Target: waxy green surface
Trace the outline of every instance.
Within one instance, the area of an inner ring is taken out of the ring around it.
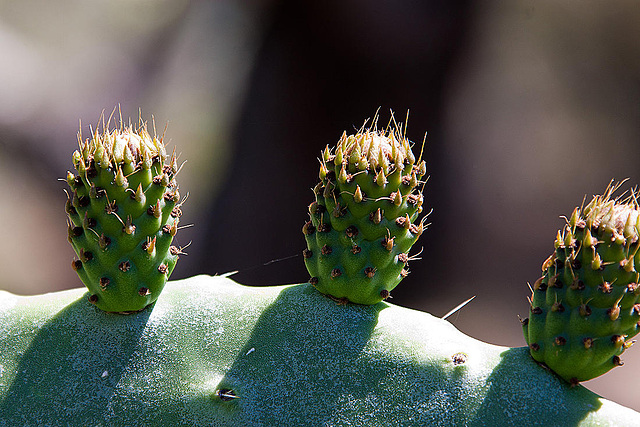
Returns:
[[[32,297],[21,297],[0,291],[0,426],[169,426],[192,425],[238,426],[501,425],[640,425],[640,413],[601,398],[581,386],[572,387],[533,361],[526,348],[509,348],[490,345],[465,336],[444,319],[382,302],[372,306],[338,305],[308,284],[257,288],[243,286],[223,277],[200,276],[168,283],[157,302],[139,313],[124,315],[103,312],[89,303],[84,288]]]

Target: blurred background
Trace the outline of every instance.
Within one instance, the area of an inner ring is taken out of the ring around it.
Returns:
[[[507,346],[525,346],[518,317],[528,315],[528,284],[540,277],[540,264],[552,252],[554,235],[577,204],[604,190],[610,180],[630,177],[630,186],[640,183],[637,165],[640,154],[640,4],[634,1],[589,2],[571,1],[333,0],[313,3],[290,0],[182,1],[176,0],[0,1],[0,271],[0,289],[21,294],[34,294],[83,286],[70,267],[74,254],[66,239],[63,183],[80,126],[86,136],[104,111],[107,115],[118,105],[124,117],[154,119],[159,132],[167,125],[165,140],[187,162],[180,175],[181,194],[190,193],[181,224],[194,224],[177,234],[177,244],[189,246],[173,274],[173,279],[238,270],[235,280],[250,285],[297,283],[309,279],[300,254],[305,245],[301,230],[317,179],[317,158],[324,145],[335,143],[343,131],[356,129],[380,107],[380,123],[386,123],[392,108],[401,122],[410,110],[407,137],[419,143],[428,131],[425,153],[429,177],[424,198],[431,224],[417,245],[424,246],[422,261],[411,263],[411,275],[393,292],[393,303],[441,315],[473,295],[476,299],[448,319],[462,331],[484,341]],[[633,384],[640,380],[640,350],[633,348],[624,354],[625,365],[585,385],[601,395],[640,410]]]

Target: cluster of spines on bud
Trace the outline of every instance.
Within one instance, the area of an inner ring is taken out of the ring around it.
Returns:
[[[80,132],[78,136],[79,150],[75,151],[72,158],[76,173],[68,172],[66,180],[70,188],[65,208],[68,218],[68,238],[78,257],[71,264],[90,292],[89,301],[104,311],[115,312],[138,311],[157,300],[182,251],[171,243],[177,232],[181,209],[181,202],[175,177],[178,171],[175,153],[168,157],[162,138],[152,137],[148,132],[145,124],[141,122],[137,128],[130,125],[111,130],[104,126],[102,132],[94,131],[89,139],[83,141]]]
[[[545,364],[560,376],[573,384],[594,378],[623,363],[619,356],[634,343],[630,339],[640,331],[640,289],[639,284],[640,254],[640,212],[634,192],[624,200],[611,197],[619,185],[610,185],[604,195],[595,197],[584,209],[576,208],[562,231],[558,231],[555,242],[555,251],[542,265],[543,275],[533,285],[529,317],[523,321],[523,331],[532,356],[537,361]]]
[[[424,230],[424,219],[416,221],[422,210],[423,197],[419,187],[426,172],[426,163],[420,159],[416,159],[400,125],[381,131],[374,129],[362,129],[354,135],[343,134],[335,149],[325,148],[320,161],[319,183],[314,188],[315,201],[309,206],[310,220],[305,223],[302,230],[308,245],[303,252],[306,266],[311,276],[310,281],[319,291],[341,301],[365,304],[374,304],[389,297],[391,292],[408,273],[409,250]]]

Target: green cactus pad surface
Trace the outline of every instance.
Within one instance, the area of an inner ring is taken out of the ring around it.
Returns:
[[[625,200],[611,199],[616,186],[611,186],[603,196],[596,196],[583,210],[576,208],[562,232],[558,232],[554,252],[543,264],[543,275],[534,283],[529,316],[523,323],[524,335],[534,359],[545,364],[563,378],[573,384],[594,378],[622,364],[620,356],[633,342],[631,338],[640,332],[640,289],[639,285],[640,211],[634,194]]]
[[[533,361],[526,348],[507,348],[484,343],[463,335],[448,322],[424,313],[388,304],[338,306],[308,284],[258,288],[245,287],[223,277],[200,276],[169,283],[156,303],[127,317],[104,312],[87,302],[87,291],[79,289],[23,298],[0,291],[0,426],[269,426],[379,426],[587,425],[640,426],[640,414],[596,395],[581,386],[572,387]]]
[[[85,141],[79,136],[79,149],[72,155],[76,174],[68,172],[67,179],[70,189],[66,205],[69,239],[78,257],[72,263],[73,268],[90,291],[89,300],[102,310],[113,312],[139,311],[157,299],[177,262],[180,250],[171,244],[181,215],[179,194],[175,177],[177,170],[175,154],[169,159],[162,141],[149,135],[144,124],[135,129],[131,126],[110,131],[105,129],[103,133],[96,132]]]
[[[422,220],[416,221],[422,210],[423,199],[419,187],[426,172],[426,163],[414,157],[410,143],[404,136],[400,127],[383,131],[367,129],[350,136],[343,134],[334,150],[327,148],[322,155],[318,186],[314,187],[315,200],[309,207],[310,220],[302,227],[308,247],[303,252],[306,266],[311,276],[310,282],[321,292],[339,300],[362,304],[375,304],[389,297],[391,292],[408,272],[409,250],[423,232],[424,224]]]

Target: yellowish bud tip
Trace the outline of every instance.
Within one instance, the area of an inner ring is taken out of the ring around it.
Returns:
[[[357,204],[358,203],[362,202],[363,198],[363,195],[359,185],[355,187],[357,188],[356,189],[354,195],[354,200]]]

